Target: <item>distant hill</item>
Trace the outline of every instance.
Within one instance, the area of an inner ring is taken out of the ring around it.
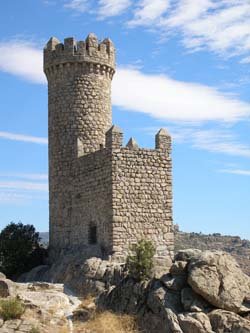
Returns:
[[[243,240],[237,236],[224,236],[218,233],[207,235],[200,233],[188,233],[179,231],[177,226],[175,229],[175,251],[182,249],[192,248],[196,248],[202,250],[221,250],[229,253],[234,256],[244,272],[250,276],[250,240]]]
[[[242,269],[246,274],[250,275],[250,240],[243,240],[237,236],[224,236],[218,233],[207,235],[200,233],[188,233],[179,231],[178,227],[175,227],[175,250],[176,252],[181,249],[192,248],[197,248],[201,250],[221,250],[229,253],[236,258]],[[42,243],[47,246],[49,242],[49,232],[41,232],[40,235]]]

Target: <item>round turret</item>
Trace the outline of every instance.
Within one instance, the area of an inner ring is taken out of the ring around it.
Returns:
[[[97,37],[93,34],[89,34],[85,41],[76,42],[74,38],[66,38],[63,43],[54,37],[50,39],[44,49],[44,71],[48,79],[49,131],[49,178],[50,200],[50,242],[55,248],[58,241],[65,239],[66,220],[70,224],[71,219],[69,207],[73,196],[70,189],[78,159],[85,155],[97,152],[105,146],[105,134],[112,124],[111,103],[111,83],[115,70],[115,49],[111,40],[106,39],[99,43]]]

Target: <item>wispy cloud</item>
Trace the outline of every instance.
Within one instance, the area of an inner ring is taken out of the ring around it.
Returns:
[[[210,130],[196,131],[193,135],[192,142],[193,147],[204,150],[217,153],[222,153],[228,155],[235,156],[239,156],[243,157],[250,158],[250,145],[243,144],[236,139],[232,133],[228,133],[223,131]]]
[[[87,0],[69,0],[71,1],[67,1],[64,5],[64,7],[78,12],[82,13],[86,12],[89,8],[89,1]]]
[[[0,131],[0,138],[10,140],[23,142],[27,142],[32,143],[45,145],[48,144],[48,140],[47,138],[31,136],[27,135],[13,133]]]
[[[227,56],[250,54],[250,5],[249,1],[241,0],[224,0],[220,1],[214,0],[178,0],[172,1],[170,6],[163,8],[160,0],[155,11],[157,15],[153,16],[153,23],[158,33],[160,28],[162,33],[168,36],[172,34],[177,35],[181,38],[183,45],[187,48],[194,51],[205,49]],[[134,18],[130,21],[130,25],[139,25],[152,27],[152,17],[147,14],[148,2],[143,0],[138,17],[138,10],[134,10]],[[246,63],[249,58],[244,57]]]
[[[19,189],[0,188],[0,205],[2,204],[4,205],[9,204],[13,205],[13,204],[17,205],[21,205],[34,202],[34,200],[40,200],[38,201],[44,200],[48,201],[48,197],[47,192],[43,191],[30,191]]]
[[[243,58],[240,62],[243,64],[249,64],[250,62],[250,56]]]
[[[166,12],[170,5],[170,1],[168,0],[144,0],[140,1],[134,12],[134,17],[129,23],[130,26],[143,25],[148,25],[150,24],[160,17]]]
[[[234,134],[232,130],[226,130],[218,127],[213,129],[207,129],[196,127],[185,127],[179,126],[170,128],[171,133],[177,142],[182,143],[189,143],[192,147],[214,153],[219,153],[234,156],[238,156],[248,158],[250,158],[250,145],[245,144],[240,141],[238,137]]]
[[[20,190],[45,191],[47,192],[48,190],[48,184],[35,182],[16,181],[1,181],[0,179],[0,189],[16,189]]]
[[[220,170],[219,171],[219,172],[224,173],[235,174],[237,175],[250,176],[250,170],[233,169],[222,169]]]
[[[46,83],[46,79],[42,69],[43,67],[43,62],[41,50],[37,48],[31,43],[27,41],[19,40],[15,40],[7,42],[0,42],[0,70],[20,77],[39,84]]]
[[[130,0],[101,0],[97,1],[75,0],[67,0],[65,7],[78,12],[82,13],[87,11],[91,14],[96,15],[104,19],[113,16],[120,15],[126,11],[128,15],[126,15],[126,25],[131,27],[140,26],[153,30],[161,37],[177,36],[180,40],[185,48],[192,51],[208,50],[227,57],[230,56],[241,55],[241,63],[248,63],[250,51],[250,2],[247,0],[155,0],[138,0],[133,2]],[[130,15],[130,19],[127,18]]]
[[[83,13],[87,12],[90,14],[96,15],[99,19],[104,19],[109,17],[116,16],[121,14],[132,4],[132,0],[101,0],[94,2],[90,0],[69,0],[64,4],[64,8],[70,9],[78,13]]]
[[[36,174],[37,173],[0,173],[0,178],[16,178],[32,180],[41,181],[48,180],[48,174],[44,174],[40,173]]]
[[[132,3],[131,0],[118,0],[120,1],[114,0],[99,0],[99,8],[97,11],[99,18],[104,18],[119,15],[123,13],[131,4]]]
[[[0,204],[25,204],[33,202],[35,200],[47,200],[48,190],[48,179],[47,174],[25,173],[0,173]]]
[[[214,128],[206,128],[208,127],[198,123],[178,125],[168,123],[167,128],[171,135],[173,139],[175,144],[186,144],[196,149],[207,151],[213,153],[219,153],[223,155],[235,156],[240,157],[246,158],[250,158],[250,145],[243,142],[240,139],[234,132],[232,128],[226,129],[218,124],[214,124]],[[155,135],[159,129],[159,127],[145,127],[147,128],[140,129],[151,136]],[[161,126],[164,127],[164,124]]]

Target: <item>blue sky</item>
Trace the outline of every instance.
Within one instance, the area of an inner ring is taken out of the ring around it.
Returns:
[[[111,37],[117,49],[117,71],[112,84],[113,122],[124,130],[125,144],[132,135],[142,147],[154,147],[154,134],[163,126],[173,135],[174,215],[174,220],[182,230],[209,233],[217,232],[237,235],[250,239],[250,39],[250,2],[243,0],[55,0],[11,0],[0,3],[0,148],[1,153],[0,176],[0,229],[11,221],[34,224],[39,231],[48,231],[47,152],[47,86],[42,70],[42,48],[52,35],[63,41],[65,37],[73,36],[79,40],[85,39],[89,32],[94,32],[100,39]]]

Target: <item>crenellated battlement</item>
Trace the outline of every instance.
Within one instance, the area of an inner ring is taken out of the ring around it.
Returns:
[[[170,135],[165,129],[161,128],[157,133],[155,136],[155,149],[141,148],[139,146],[133,137],[131,137],[126,145],[127,146],[123,146],[123,132],[118,126],[114,125],[106,132],[106,140],[105,144],[106,148],[111,149],[123,149],[123,148],[131,150],[136,150],[140,149],[141,151],[145,150],[149,151],[149,150],[153,151],[157,150],[162,151],[168,154],[169,156],[171,153],[171,137]]]
[[[107,38],[100,42],[95,35],[92,33],[88,35],[85,41],[77,41],[72,37],[64,39],[64,43],[61,43],[57,38],[53,37],[49,40],[44,50],[44,72],[48,75],[54,72],[58,69],[62,69],[66,66],[72,65],[76,67],[80,64],[86,64],[89,71],[90,72],[98,74],[108,74],[112,78],[115,71],[115,49],[111,40]]]

